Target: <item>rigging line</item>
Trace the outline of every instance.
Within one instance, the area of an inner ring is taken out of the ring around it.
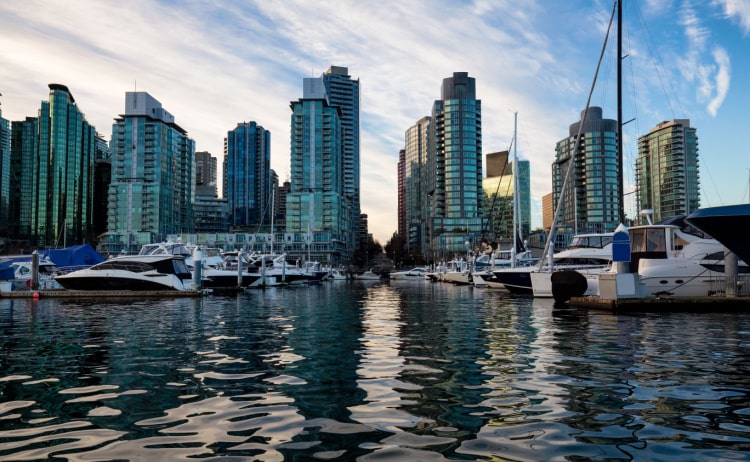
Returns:
[[[676,120],[675,111],[672,105],[673,100],[677,105],[679,110],[682,114],[686,114],[686,110],[682,107],[680,99],[676,97],[677,93],[672,80],[666,71],[666,67],[654,44],[654,40],[647,26],[638,6],[638,2],[627,2],[634,5],[634,14],[638,21],[641,27],[647,48],[649,52],[656,62],[655,69],[658,78],[668,105],[674,119]],[[671,98],[665,84],[665,79],[672,94]]]

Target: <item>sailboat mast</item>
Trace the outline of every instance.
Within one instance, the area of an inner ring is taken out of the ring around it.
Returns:
[[[513,240],[511,250],[511,267],[515,269],[516,263],[516,256],[517,252],[516,245],[518,238],[517,230],[519,225],[518,200],[518,179],[519,171],[517,155],[517,111],[514,114],[514,132],[513,143],[514,147],[513,164],[513,180],[514,184],[513,191]]]
[[[617,36],[617,161],[618,183],[618,217],[621,224],[625,223],[624,203],[623,170],[623,152],[622,115],[622,0],[617,0],[617,15],[618,19]]]

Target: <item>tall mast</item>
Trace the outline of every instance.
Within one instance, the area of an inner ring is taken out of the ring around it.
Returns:
[[[618,19],[617,36],[617,161],[618,183],[618,212],[619,222],[625,224],[623,178],[624,174],[623,169],[623,153],[622,114],[622,0],[617,0],[617,15]]]
[[[518,226],[520,225],[519,221],[518,180],[519,170],[517,158],[517,111],[514,114],[514,132],[513,143],[514,147],[513,164],[513,180],[514,184],[513,191],[513,241],[511,251],[511,267],[515,269],[516,263],[516,256],[517,252],[516,245],[518,238]]]

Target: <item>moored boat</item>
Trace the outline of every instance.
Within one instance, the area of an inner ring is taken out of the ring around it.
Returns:
[[[113,258],[87,268],[56,276],[55,280],[64,288],[74,290],[125,290],[132,291],[189,290],[193,289],[192,274],[185,263],[184,257],[173,255],[127,255]]]

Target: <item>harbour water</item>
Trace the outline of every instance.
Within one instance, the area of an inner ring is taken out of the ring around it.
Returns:
[[[418,281],[381,283],[337,281],[309,287],[259,290],[248,294],[160,300],[0,299],[0,460],[139,461],[212,460],[235,461],[333,460],[390,461],[475,460],[529,461],[582,460],[734,461],[750,459],[750,313],[643,313],[628,315],[555,307],[550,300],[512,297],[502,292]]]

